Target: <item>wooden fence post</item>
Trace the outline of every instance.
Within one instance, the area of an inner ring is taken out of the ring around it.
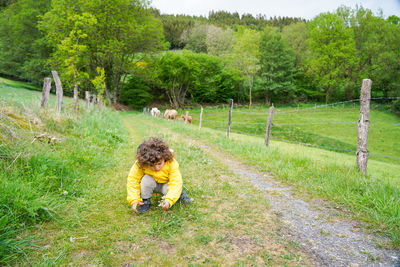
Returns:
[[[273,117],[274,110],[274,106],[272,103],[272,105],[269,109],[269,113],[268,118],[266,130],[265,141],[265,145],[268,146],[269,144],[271,128]]]
[[[74,106],[74,110],[77,111],[79,110],[79,103],[78,90],[78,86],[79,85],[75,84],[73,90],[73,98]]]
[[[104,101],[103,103],[102,98],[101,96],[98,100],[98,105],[99,111],[102,111],[104,106]]]
[[[89,91],[85,91],[86,108],[88,112],[89,111],[90,105],[90,93]]]
[[[201,105],[200,119],[199,125],[199,129],[201,129],[202,123],[203,108]]]
[[[62,107],[63,90],[62,88],[61,81],[57,72],[58,71],[51,71],[52,74],[55,82],[56,88],[57,107],[58,114],[59,112],[60,114]]]
[[[230,130],[231,121],[232,113],[233,103],[233,99],[230,99],[229,110],[228,124],[227,129],[227,138],[229,138]]]
[[[97,98],[96,94],[92,94],[91,97],[92,97],[92,101],[91,101],[93,108],[95,107],[96,103],[96,98]]]
[[[45,78],[44,77],[44,82],[42,91],[41,106],[42,108],[46,108],[48,101],[50,91],[51,87],[51,78],[47,78],[49,77]]]
[[[369,79],[363,79],[360,96],[360,118],[358,122],[358,142],[356,156],[357,154],[357,166],[359,170],[365,174],[367,174],[367,163],[369,154],[367,149],[368,137],[370,110],[371,89],[372,81]]]
[[[186,111],[185,122],[185,127],[187,125],[188,117],[189,113],[190,112]]]

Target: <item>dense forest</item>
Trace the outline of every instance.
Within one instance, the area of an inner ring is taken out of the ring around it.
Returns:
[[[154,103],[168,104],[176,108],[199,103],[220,103],[232,98],[237,102],[245,104],[260,103],[294,103],[311,101],[328,102],[358,98],[362,79],[369,78],[373,81],[373,97],[400,97],[400,18],[393,15],[386,18],[360,6],[353,8],[342,6],[333,12],[322,13],[307,21],[302,18],[257,16],[219,11],[211,11],[207,17],[162,14],[143,0],[115,0],[111,1],[77,0],[2,0],[0,4],[0,75],[41,84],[44,77],[50,76],[50,70],[56,69],[62,77],[64,90],[71,91],[77,85],[81,92],[88,90],[96,93],[110,104],[122,103],[137,108]],[[392,105],[400,109],[398,100]]]

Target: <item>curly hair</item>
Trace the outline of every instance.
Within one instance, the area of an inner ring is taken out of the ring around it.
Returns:
[[[173,154],[170,150],[167,143],[160,138],[155,137],[151,137],[145,141],[138,147],[136,156],[139,166],[143,168],[155,165],[162,160],[169,161],[173,159]]]

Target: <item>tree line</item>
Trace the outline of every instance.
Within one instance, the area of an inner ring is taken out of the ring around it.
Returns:
[[[180,15],[165,15],[148,5],[148,0],[74,0],[16,0],[0,2],[0,75],[41,83],[53,68],[60,73],[65,88],[72,91],[74,87],[94,92],[111,104],[123,103],[138,108],[145,106],[152,102],[168,103],[177,108],[188,104],[225,102],[232,97],[236,102],[255,103],[321,101],[326,102],[358,98],[361,79],[368,78],[373,80],[373,97],[396,97],[400,95],[400,19],[396,16],[385,17],[361,6],[353,8],[342,6],[333,12],[322,13],[308,21],[300,18],[255,16],[221,11],[211,11],[208,17]]]

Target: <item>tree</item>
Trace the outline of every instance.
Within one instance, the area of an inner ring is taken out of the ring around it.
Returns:
[[[231,56],[231,64],[243,74],[247,77],[247,81],[249,90],[249,108],[252,104],[252,92],[254,81],[254,76],[256,75],[259,68],[259,52],[260,38],[261,36],[259,32],[255,30],[248,29],[244,27],[239,27],[237,32],[235,34],[235,43],[232,55]]]
[[[90,29],[90,38],[86,38],[82,44],[88,48],[85,54],[86,67],[90,76],[93,77],[97,76],[97,67],[104,69],[106,86],[105,91],[108,100],[111,101],[111,94],[115,105],[118,100],[120,79],[123,75],[128,72],[128,67],[130,63],[138,53],[158,50],[164,48],[163,37],[163,30],[160,21],[153,17],[151,10],[147,9],[146,1],[142,0],[130,1],[132,0],[106,0],[102,1],[94,0],[78,0],[74,1],[64,0],[53,0],[52,4],[52,8],[43,18],[40,25],[55,48],[64,38],[70,34],[73,28],[73,24],[70,18],[76,15],[89,14],[95,18],[97,22]]]
[[[307,72],[320,87],[324,90],[325,96],[325,101],[328,102],[331,96],[344,97],[344,92],[339,89],[348,87],[348,83],[351,81],[352,73],[357,67],[356,48],[354,38],[354,33],[339,15],[327,12],[329,13],[323,13],[315,17],[309,24],[309,32],[310,56],[307,63]]]
[[[360,7],[353,9],[346,7],[340,7],[337,11],[338,15],[351,26],[351,30],[353,31],[357,56],[357,68],[352,72],[353,86],[354,90],[347,92],[347,97],[359,96],[359,84],[361,80],[367,77],[373,80],[374,84],[373,94],[377,96],[398,96],[399,90],[400,77],[397,75],[400,68],[400,63],[398,55],[400,54],[400,29],[395,22],[395,16],[390,16],[387,21],[381,17],[374,15],[371,10]]]
[[[291,47],[295,54],[296,58],[296,66],[301,67],[305,59],[309,53],[308,46],[308,37],[307,24],[304,22],[297,22],[299,23],[294,23],[287,26],[283,27],[282,32],[282,39]]]
[[[32,80],[41,82],[46,75],[49,75],[49,71],[46,67],[46,62],[51,52],[51,48],[48,44],[43,33],[38,30],[37,25],[40,16],[49,10],[50,6],[50,0],[20,0],[8,5],[5,9],[0,11],[0,73],[13,77],[28,80]]]
[[[283,41],[279,32],[272,28],[267,28],[262,34],[260,46],[260,62],[259,79],[257,79],[258,86],[261,86],[267,104],[272,100],[278,100],[289,101],[295,96],[296,90],[294,78],[296,72],[295,63],[295,58],[293,52],[285,42]]]
[[[400,19],[399,17],[395,15],[392,15],[388,17],[387,20],[388,22],[395,25],[399,25],[400,23]]]
[[[234,41],[234,35],[232,30],[228,28],[229,29],[223,29],[219,27],[213,25],[209,25],[207,29],[207,34],[206,38],[207,50],[208,54],[218,56],[225,56],[233,49]]]
[[[207,34],[209,25],[201,23],[197,23],[190,29],[188,29],[184,31],[181,37],[183,42],[188,44],[185,47],[185,48],[198,53],[207,53]]]
[[[177,108],[183,106],[185,102],[185,98],[190,87],[194,85],[198,72],[198,64],[189,60],[186,53],[168,52],[162,55],[157,63],[157,67],[156,69],[158,78],[160,82],[161,86],[166,92],[170,103],[172,107]]]
[[[191,17],[184,15],[162,15],[161,18],[164,30],[165,39],[170,45],[170,50],[177,49],[183,49],[187,43],[183,41],[181,37],[184,31],[189,31],[194,25],[194,21]]]

